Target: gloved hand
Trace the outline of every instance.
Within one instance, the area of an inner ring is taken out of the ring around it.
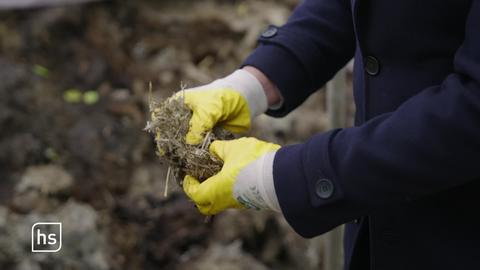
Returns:
[[[274,187],[272,170],[275,153],[281,146],[251,138],[240,138],[240,139],[228,141],[214,141],[209,148],[210,152],[224,161],[223,169],[217,174],[201,183],[196,179],[188,175],[184,178],[183,187],[185,192],[195,203],[202,214],[209,215],[213,215],[227,208],[242,208],[269,209],[274,210],[279,212],[280,210]]]
[[[250,127],[253,118],[265,112],[268,107],[267,100],[261,84],[253,75],[244,70],[238,70],[230,75],[222,79],[217,80],[207,85],[189,89],[177,93],[176,97],[184,96],[185,103],[189,106],[193,113],[190,123],[190,128],[186,138],[187,143],[192,144],[198,144],[202,142],[204,134],[212,129],[217,124],[234,133],[241,133],[247,131]]]

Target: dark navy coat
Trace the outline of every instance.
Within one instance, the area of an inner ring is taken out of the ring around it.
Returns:
[[[268,112],[275,116],[283,116],[299,105],[314,91],[320,87],[354,56],[354,95],[357,108],[355,126],[316,135],[304,143],[281,148],[274,159],[274,174],[275,186],[283,214],[292,227],[302,236],[311,237],[324,233],[341,224],[346,223],[345,250],[347,269],[393,270],[398,269],[480,269],[480,0],[306,0],[301,4],[283,27],[271,27],[261,35],[259,46],[244,63],[261,69],[279,88],[284,98],[284,105],[280,110]]]

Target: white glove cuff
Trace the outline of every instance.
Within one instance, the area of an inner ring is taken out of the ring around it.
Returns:
[[[212,85],[219,85],[233,89],[241,94],[246,100],[250,111],[250,115],[252,119],[259,115],[263,114],[268,108],[268,104],[266,95],[263,88],[261,84],[255,76],[244,70],[239,69],[234,72],[226,77],[213,82]]]
[[[277,212],[281,212],[277,196],[275,191],[273,175],[273,162],[276,151],[267,153],[251,163],[241,170],[237,177],[237,180],[234,185],[233,192],[234,198],[248,208],[253,208],[258,210],[263,209],[269,209]]]
[[[260,186],[259,190],[270,209],[280,213],[281,211],[276,193],[274,184],[273,171],[273,162],[275,157],[276,151],[274,152],[269,152],[263,156],[263,179],[259,179],[259,186]]]

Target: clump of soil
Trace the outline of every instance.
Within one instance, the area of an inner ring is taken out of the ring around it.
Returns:
[[[197,145],[191,145],[186,143],[185,138],[189,128],[189,122],[192,115],[192,111],[185,103],[181,93],[171,97],[160,103],[155,102],[150,100],[150,105],[151,121],[147,122],[146,130],[154,134],[157,147],[157,155],[164,161],[166,161],[176,178],[179,185],[186,174],[196,177],[199,181],[203,181],[214,175],[220,171],[223,165],[223,161],[209,152],[208,148],[211,142],[218,139],[224,140],[233,138],[233,134],[221,128],[216,127],[211,131],[206,134],[202,143]],[[167,182],[169,177],[167,173]]]

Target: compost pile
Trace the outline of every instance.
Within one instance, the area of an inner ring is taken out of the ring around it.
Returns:
[[[181,101],[155,102],[150,127],[157,140],[143,130],[150,117],[148,82],[152,82],[152,100],[166,101],[182,82],[191,87],[210,82],[235,70],[254,47],[258,36],[267,26],[284,22],[298,0],[196,1],[192,0],[170,1],[139,0],[135,1],[95,1],[88,4],[0,12],[0,269],[69,269],[73,270],[142,269],[229,269],[233,270],[254,269],[319,269],[321,248],[297,236],[281,217],[270,212],[240,211],[226,211],[205,225],[204,218],[176,185],[171,185],[168,197],[164,196],[168,167],[180,168],[176,174],[189,173],[203,180],[221,167],[221,162],[206,154],[210,141],[228,137],[216,130],[204,135],[208,140],[197,146],[186,146],[184,140],[191,112]],[[291,143],[307,136],[302,130],[308,130],[323,116],[310,110],[277,122],[260,122],[252,135],[279,143]],[[48,220],[63,221],[62,250],[57,254],[32,254],[30,232],[33,223]],[[204,170],[204,159],[212,168]],[[164,154],[161,163],[156,153]]]

